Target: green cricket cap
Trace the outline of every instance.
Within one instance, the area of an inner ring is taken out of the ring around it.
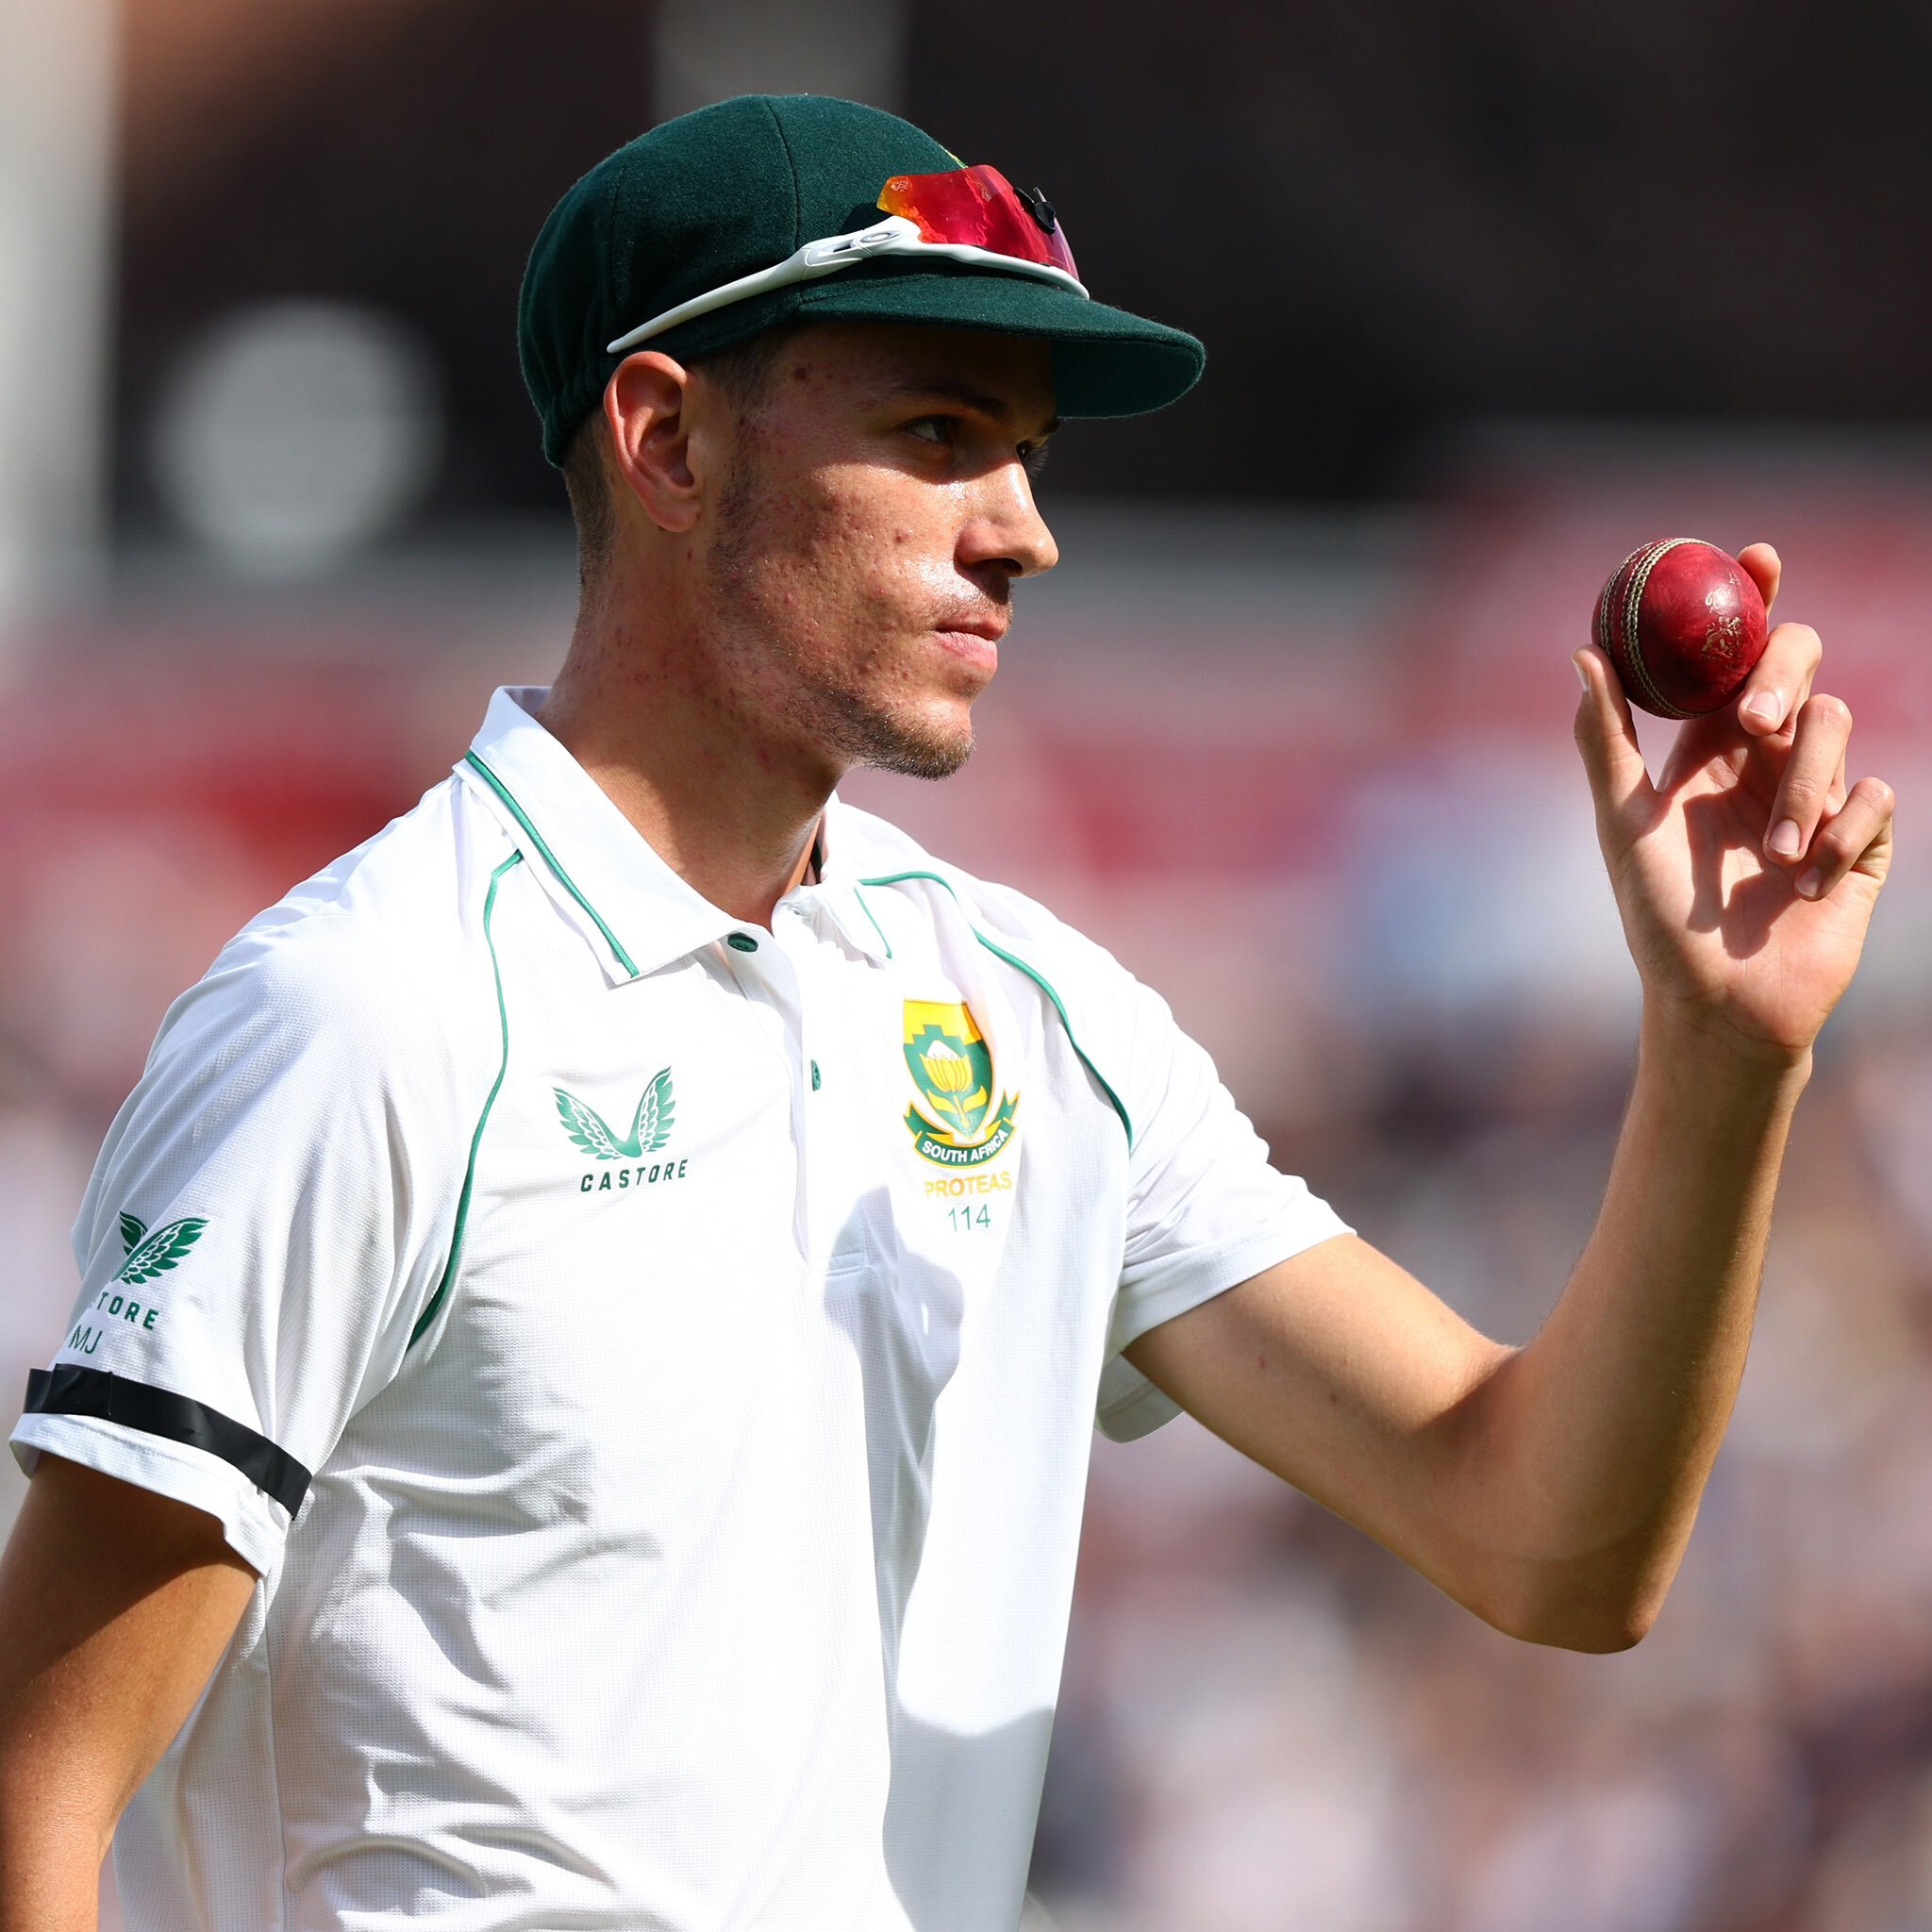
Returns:
[[[596,405],[622,357],[604,346],[646,321],[725,283],[776,265],[808,242],[858,230],[880,220],[876,198],[891,176],[946,172],[962,164],[910,123],[873,107],[824,96],[747,96],[724,101],[662,124],[607,157],[567,191],[541,229],[524,275],[519,303],[519,354],[525,383],[542,423],[544,456],[558,465],[575,428]],[[1063,417],[1121,417],[1160,408],[1185,393],[1200,376],[1206,351],[1193,336],[1024,275],[957,261],[884,257],[722,307],[652,338],[648,345],[686,360],[717,352],[791,320],[896,321],[992,331],[1050,341],[1057,408]]]

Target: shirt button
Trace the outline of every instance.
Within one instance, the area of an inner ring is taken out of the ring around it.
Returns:
[[[822,1082],[819,1065],[815,1058],[810,1061],[810,1075],[812,1091],[816,1091],[820,1090]]]
[[[732,932],[727,937],[727,943],[734,949],[743,953],[752,953],[758,949],[758,941],[748,934],[741,932]]]

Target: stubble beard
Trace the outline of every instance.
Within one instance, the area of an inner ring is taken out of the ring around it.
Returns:
[[[778,709],[786,733],[815,746],[845,767],[863,767],[918,779],[941,780],[959,770],[975,747],[971,727],[956,733],[899,714],[862,690],[824,675],[795,643],[760,618],[754,583],[764,506],[747,464],[737,460],[719,495],[717,527],[709,557],[713,591],[721,610],[730,613],[733,653],[783,667]]]
[[[973,733],[944,734],[888,716],[852,695],[827,691],[824,703],[811,711],[814,720],[838,720],[838,752],[849,764],[931,782],[949,777],[964,764],[975,747]]]

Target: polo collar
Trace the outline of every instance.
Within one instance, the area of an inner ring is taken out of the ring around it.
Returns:
[[[562,744],[534,717],[547,688],[499,688],[458,774],[486,800],[523,848],[561,910],[605,958],[616,979],[635,979],[724,938],[740,924],[706,900],[674,872]]]
[[[496,690],[468,754],[455,768],[458,777],[481,797],[533,862],[553,901],[600,955],[614,980],[636,979],[724,939],[743,924],[705,899],[669,866],[583,768],[534,715],[548,689],[525,687]],[[890,948],[862,903],[856,881],[860,871],[836,799],[828,803],[824,832],[824,876],[822,885],[803,890],[818,899],[851,946],[876,963],[890,957]]]
[[[801,898],[822,908],[848,945],[876,965],[893,957],[891,946],[859,885],[862,875],[870,869],[858,825],[835,793],[827,801],[820,824],[820,873],[818,884],[795,889],[789,898]]]

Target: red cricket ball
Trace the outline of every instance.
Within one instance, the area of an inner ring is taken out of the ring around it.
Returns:
[[[1714,545],[1686,537],[1648,542],[1626,558],[1607,583],[1595,608],[1593,641],[1610,658],[1631,704],[1662,718],[1682,719],[1716,711],[1732,699],[1761,656],[1769,635],[1766,611],[1757,583],[1732,557]]]

